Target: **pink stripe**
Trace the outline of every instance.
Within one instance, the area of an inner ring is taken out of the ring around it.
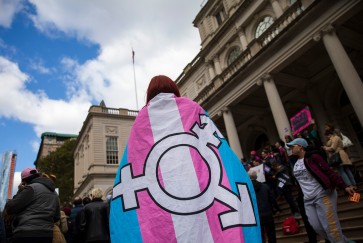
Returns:
[[[146,191],[137,192],[137,195],[140,207],[137,211],[138,219],[143,242],[161,242],[167,240],[169,242],[176,242],[176,238],[171,215],[157,206],[152,200]],[[140,112],[132,128],[128,144],[128,160],[132,165],[134,177],[143,173],[145,159],[151,147],[154,143],[150,122],[148,117],[147,107],[144,107]]]
[[[218,214],[226,211],[229,208],[220,203],[215,201],[213,205],[206,212],[210,228],[214,242],[245,242],[242,229],[239,227],[233,228],[223,231],[219,222]],[[196,122],[194,118],[199,117],[199,114],[205,114],[204,110],[187,99],[176,99],[185,132],[189,132],[192,125]],[[200,188],[205,188],[207,181],[209,176],[207,170],[202,168],[206,167],[204,162],[201,162],[201,158],[199,154],[194,149],[190,149],[193,162],[196,169],[196,173],[199,181]],[[222,185],[227,188],[231,190],[230,184],[227,177],[226,172],[222,163],[223,176],[222,181]],[[220,157],[219,153],[217,149],[215,150],[219,157]],[[192,107],[195,110],[191,110]]]

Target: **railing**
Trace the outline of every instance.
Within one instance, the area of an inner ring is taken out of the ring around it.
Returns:
[[[257,39],[261,46],[262,47],[266,46],[266,45],[274,39],[288,26],[303,12],[300,1],[297,1],[287,9],[270,27],[264,32]]]
[[[279,36],[283,31],[286,28],[296,20],[299,15],[303,12],[301,1],[297,1],[289,7],[265,32],[261,34],[261,36],[251,42],[247,48],[238,56],[236,60],[227,67],[220,75],[215,77],[210,84],[206,85],[198,94],[196,98],[193,99],[197,102],[201,103],[209,97],[213,93],[217,91],[222,84],[226,82],[244,66],[258,53],[273,40]],[[181,79],[184,77],[185,73],[178,78],[178,82],[182,81]],[[194,66],[196,62],[196,57],[193,61]]]
[[[136,117],[138,113],[138,111],[134,110],[130,110],[121,108],[117,109],[118,108],[109,108],[101,106],[91,106],[91,108],[89,110],[90,113],[101,113],[114,115],[131,116]]]

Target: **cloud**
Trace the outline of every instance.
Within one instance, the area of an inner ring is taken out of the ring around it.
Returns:
[[[36,71],[41,74],[49,74],[51,73],[51,69],[48,68],[44,66],[44,61],[38,58],[32,60],[31,59],[29,64],[30,68],[34,70],[35,71]]]
[[[11,118],[19,120],[26,123],[33,124],[36,132],[39,137],[44,131],[60,132],[63,133],[73,133],[77,134],[81,128],[82,123],[86,116],[91,103],[86,99],[84,100],[82,96],[74,97],[68,100],[55,100],[49,99],[43,91],[33,92],[27,89],[26,85],[30,77],[23,72],[22,73],[17,64],[5,58],[0,56],[0,84],[2,88],[0,90],[0,117]]]
[[[40,147],[40,143],[37,141],[31,141],[30,144],[32,148],[32,149],[34,152],[38,152],[38,151]]]
[[[167,1],[156,0],[152,1],[130,1],[122,0],[101,2],[96,0],[84,1],[74,1],[70,0],[58,1],[51,1],[31,0],[35,7],[36,11],[32,16],[35,26],[46,35],[54,30],[61,31],[68,35],[100,45],[98,56],[84,63],[80,63],[67,57],[62,60],[64,68],[68,68],[68,78],[67,83],[69,96],[87,95],[90,100],[104,100],[109,107],[121,107],[131,109],[136,109],[134,76],[132,62],[131,48],[135,49],[135,78],[137,85],[138,103],[142,106],[145,102],[145,94],[148,83],[154,75],[163,74],[167,75],[174,79],[179,76],[186,65],[192,60],[199,50],[199,38],[197,29],[192,26],[192,22],[200,8],[200,3],[196,2],[186,3],[177,0]]]
[[[10,27],[14,16],[17,12],[21,10],[22,6],[21,4],[21,0],[0,0],[0,8],[1,12],[0,17],[0,26],[7,28],[9,28]]]
[[[187,2],[175,0],[166,1],[156,0],[151,1],[147,0],[138,1],[116,0],[99,1],[95,0],[69,0],[55,1],[29,0],[33,8],[23,8],[41,33],[53,39],[57,37],[56,33],[60,32],[71,38],[76,38],[84,44],[93,43],[99,46],[99,52],[94,58],[81,63],[69,57],[64,57],[59,64],[65,71],[64,79],[66,83],[67,97],[59,100],[50,99],[43,90],[32,90],[28,88],[30,80],[37,82],[32,75],[21,70],[15,60],[11,60],[0,56],[0,117],[15,119],[33,125],[38,137],[43,132],[48,131],[64,133],[78,133],[91,105],[104,100],[108,107],[119,108],[136,109],[134,79],[136,79],[139,108],[145,104],[145,94],[148,83],[153,76],[163,74],[175,79],[179,76],[186,65],[193,59],[200,49],[200,41],[198,31],[191,23],[200,9],[201,0]],[[33,60],[31,67],[38,72],[45,74],[53,73],[42,60]],[[135,78],[132,64],[131,47],[135,52]],[[11,5],[11,1],[0,0],[0,7]],[[11,17],[20,9],[14,4]],[[7,27],[12,18],[8,17]],[[29,9],[35,10],[30,13]]]

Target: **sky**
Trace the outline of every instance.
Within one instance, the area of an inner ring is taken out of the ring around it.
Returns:
[[[42,132],[78,134],[91,105],[98,105],[103,99],[107,107],[137,110],[132,59],[132,48],[135,53],[135,75],[139,110],[145,103],[145,94],[148,83],[153,76],[163,74],[175,80],[200,51],[200,39],[198,30],[192,23],[205,0],[184,1],[176,0],[140,0],[136,1],[122,0],[0,0],[0,153],[10,150],[16,150],[17,156],[16,172],[33,166],[39,148]]]

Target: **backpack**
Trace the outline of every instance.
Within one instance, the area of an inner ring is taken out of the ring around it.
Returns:
[[[297,220],[293,217],[289,217],[284,220],[282,226],[284,236],[285,235],[291,235],[299,233],[299,226]]]

